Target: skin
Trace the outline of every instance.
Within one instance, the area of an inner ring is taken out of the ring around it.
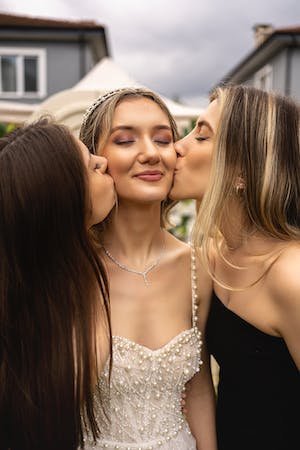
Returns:
[[[147,348],[153,350],[163,347],[181,332],[191,328],[191,296],[190,247],[161,229],[161,203],[166,197],[171,187],[176,160],[176,154],[169,121],[166,115],[154,101],[144,98],[123,100],[116,108],[110,137],[100,153],[108,159],[108,170],[114,180],[118,199],[118,207],[108,225],[103,236],[104,246],[117,260],[129,267],[138,270],[143,270],[148,267],[161,256],[160,263],[147,275],[151,286],[146,286],[141,276],[122,270],[103,254],[106,263],[110,281],[111,314],[113,335],[122,336]],[[190,425],[197,442],[197,449],[216,450],[214,423],[214,402],[207,358],[204,349],[203,358],[204,363],[200,371],[193,379],[192,400]],[[207,312],[205,307],[208,303],[205,299],[210,293],[210,289],[200,289],[199,294],[199,328],[202,329]],[[208,276],[203,272],[203,276],[198,279],[200,285],[210,286]],[[179,277],[175,267],[181,267]]]
[[[209,181],[212,157],[214,139],[220,114],[217,100],[214,100],[203,113],[198,118],[195,128],[185,137],[175,143],[175,147],[177,154],[177,160],[173,185],[169,195],[173,200],[180,200],[188,198],[200,200],[201,202]]]
[[[89,189],[91,208],[88,224],[89,227],[98,223],[105,219],[115,204],[115,196],[113,179],[106,173],[107,169],[107,160],[102,156],[92,155],[84,144],[79,139],[78,142],[84,163],[87,170],[88,183]]]
[[[114,179],[116,191],[120,200],[143,203],[163,200],[167,195],[172,182],[176,159],[171,128],[167,117],[155,102],[145,99],[129,99],[120,103],[115,110],[111,134],[101,154],[107,158],[109,172]],[[145,171],[151,172],[143,177]]]

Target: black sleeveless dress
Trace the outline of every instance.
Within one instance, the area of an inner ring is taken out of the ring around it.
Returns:
[[[214,294],[208,319],[207,328],[207,337],[208,349],[220,366],[220,376],[218,389],[217,410],[217,420],[218,450],[300,450],[300,374],[292,359],[283,339],[269,335],[261,331],[228,309]]]

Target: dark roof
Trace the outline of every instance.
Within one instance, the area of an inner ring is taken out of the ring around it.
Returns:
[[[37,17],[16,15],[8,14],[4,13],[0,13],[0,27],[4,28],[17,27],[36,29],[72,29],[93,30],[97,30],[105,28],[98,23],[94,21],[85,20],[83,21],[77,21],[54,19]]]
[[[275,31],[271,34],[299,34],[300,32],[300,25],[296,25],[298,26],[293,26],[284,28],[280,28],[273,30]]]
[[[222,81],[228,81],[241,82],[239,78],[243,78],[245,74],[248,70],[251,71],[255,64],[259,65],[261,61],[269,57],[281,48],[285,46],[296,45],[300,45],[299,37],[300,35],[300,26],[296,25],[296,26],[275,29],[260,45],[256,47],[232,69],[222,78]]]

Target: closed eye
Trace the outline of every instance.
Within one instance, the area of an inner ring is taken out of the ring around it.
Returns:
[[[160,140],[156,139],[155,141],[154,139],[154,142],[160,145],[168,145],[172,142],[169,140]]]
[[[131,144],[135,142],[134,140],[119,140],[114,142],[116,143],[114,144],[119,145],[127,145]]]

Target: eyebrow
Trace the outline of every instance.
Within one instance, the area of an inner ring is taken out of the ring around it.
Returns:
[[[205,120],[199,120],[197,123],[197,125],[200,129],[203,126],[205,126],[210,129],[210,131],[214,133],[214,131],[212,127],[209,122],[208,122]]]
[[[127,125],[122,125],[114,127],[111,130],[111,134],[116,131],[121,130],[129,130],[131,131],[137,128],[139,128],[138,127]],[[156,125],[152,128],[154,129],[161,130],[165,130],[172,131],[171,126],[165,125]]]

